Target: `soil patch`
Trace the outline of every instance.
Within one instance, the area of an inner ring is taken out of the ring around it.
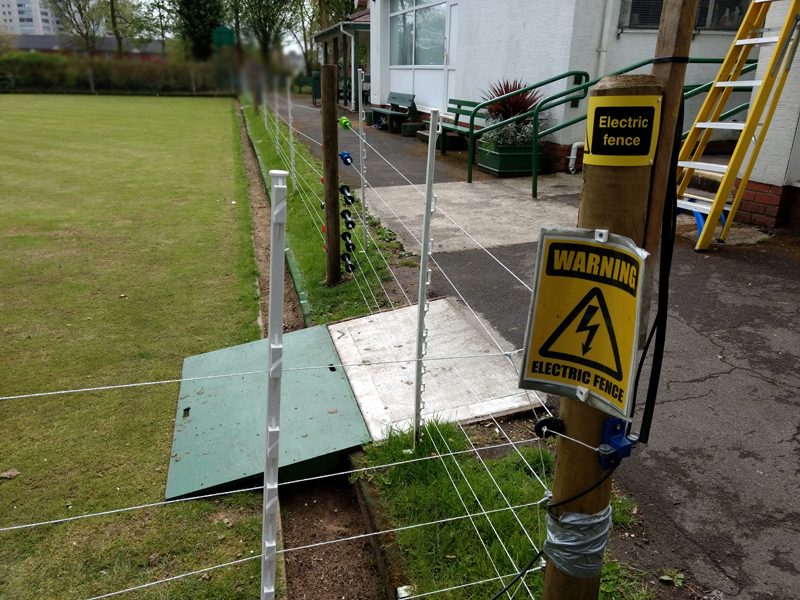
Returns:
[[[349,600],[373,600],[383,595],[380,578],[369,539],[363,539],[318,546],[285,554],[289,597],[293,600],[316,600],[330,598],[345,598]],[[289,485],[282,488],[280,497],[284,539],[287,549],[363,534],[366,530],[355,492],[345,475],[326,479],[324,484],[312,482]]]
[[[345,598],[349,600],[372,600],[378,596],[380,580],[368,540],[357,540],[284,554],[289,599],[294,600],[333,598]],[[280,492],[283,547],[292,548],[365,533],[362,515],[354,492],[346,477],[336,477],[317,482],[284,486]],[[250,143],[243,119],[238,115],[240,135],[254,224],[254,243],[259,272],[262,335],[266,335],[268,308],[271,208],[256,156]],[[296,331],[305,327],[299,301],[290,273],[287,268],[284,273],[284,332]],[[419,271],[409,267],[392,267],[404,288]],[[232,511],[225,513],[219,511],[213,518],[230,526],[241,516]],[[392,300],[401,303],[405,298],[393,280],[386,288]]]
[[[248,181],[250,201],[254,226],[253,236],[257,263],[260,275],[258,282],[261,308],[260,315],[262,335],[266,336],[269,294],[269,274],[271,206],[255,153],[250,143],[238,101],[237,102],[237,116],[245,170]],[[299,300],[289,270],[284,268],[284,332],[296,331],[305,327]]]

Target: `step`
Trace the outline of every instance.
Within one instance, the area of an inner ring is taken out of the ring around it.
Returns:
[[[743,130],[746,124],[738,122],[698,122],[695,127],[706,129],[733,130]]]
[[[714,86],[720,88],[731,87],[757,87],[762,84],[762,80],[738,80],[734,81],[717,82]]]
[[[768,37],[753,38],[749,38],[735,41],[735,46],[743,46],[747,45],[758,46],[762,46],[775,44],[779,41],[779,36],[766,36]]]
[[[462,150],[466,148],[467,144],[466,138],[455,133],[449,132],[443,135],[447,135],[446,150],[449,151],[451,150],[456,151]],[[418,140],[427,144],[429,137],[429,130],[416,131],[416,137]],[[436,145],[437,149],[441,149],[441,139],[442,135],[441,133],[437,139],[437,143]]]
[[[691,194],[685,194],[677,199],[677,207],[681,209],[704,214],[710,214],[713,207],[713,202],[705,198]],[[730,205],[726,204],[722,212],[726,212],[730,211]],[[690,198],[693,200],[688,200],[684,198]]]
[[[678,166],[685,168],[724,174],[727,170],[727,165],[723,165],[711,163],[692,161],[678,161]]]

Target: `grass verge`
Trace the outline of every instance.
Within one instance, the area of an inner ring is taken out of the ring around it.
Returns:
[[[251,237],[252,223],[233,104],[231,99],[185,99],[70,96],[8,96],[3,100],[0,193],[0,332],[0,396],[178,378],[185,357],[260,338],[255,267]],[[0,528],[163,501],[179,385],[169,385],[0,401],[0,472],[14,468],[21,473],[12,480],[0,480]],[[0,597],[19,599],[84,599],[258,554],[261,530],[260,494],[241,494],[215,501],[200,501],[15,531],[0,531]],[[258,595],[260,565],[252,561],[131,593],[128,598],[251,598]]]
[[[321,179],[322,167],[305,146],[295,141],[295,161],[296,183],[289,182],[289,195],[287,225],[287,241],[295,256],[314,325],[369,313],[389,306],[390,302],[382,288],[382,282],[391,280],[392,276],[387,266],[393,260],[392,251],[401,247],[393,236],[376,235],[377,229],[370,226],[372,238],[365,256],[363,250],[363,225],[357,215],[361,214],[360,199],[349,207],[341,203],[340,209],[350,209],[357,226],[350,233],[356,249],[348,253],[359,266],[353,274],[344,274],[342,283],[333,287],[326,286],[325,243],[322,227],[324,223],[324,212],[321,207],[324,191]],[[257,149],[266,170],[279,169],[290,171],[289,136],[285,123],[279,121],[279,137],[276,145],[275,123],[273,114],[269,113],[266,129],[263,112],[256,116],[251,101],[243,99],[244,111],[253,142]],[[346,232],[342,220],[341,231]],[[343,241],[341,252],[346,252]]]
[[[448,518],[534,503],[543,498],[545,482],[552,481],[554,458],[545,444],[520,448],[521,456],[514,451],[501,458],[478,460],[474,453],[397,465],[361,474],[376,488],[391,529],[440,521]],[[400,568],[418,594],[460,586],[466,587],[438,594],[437,598],[459,600],[492,598],[503,586],[498,581],[468,586],[473,582],[515,574],[536,555],[533,544],[540,548],[545,536],[545,509],[539,504],[479,517],[449,521],[435,525],[406,529],[392,534],[402,563]],[[415,448],[411,432],[391,431],[385,441],[364,447],[364,466],[377,466],[469,449],[470,443],[459,426],[447,423],[431,422],[425,425],[420,443]],[[600,600],[653,600],[655,595],[635,570],[607,556],[601,580]],[[542,571],[533,571],[524,578],[534,597],[541,597],[543,586]]]

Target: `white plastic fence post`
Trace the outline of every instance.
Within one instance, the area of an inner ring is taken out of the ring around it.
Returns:
[[[368,214],[366,192],[366,179],[365,156],[366,158],[364,125],[365,113],[363,103],[359,102],[359,151],[360,165],[361,187],[362,215],[362,222],[364,230],[364,253],[368,248],[368,235],[367,218]],[[358,69],[359,85],[359,90],[363,90],[364,78],[364,73],[362,69]]]
[[[293,138],[293,122],[292,113],[291,90],[291,77],[287,77],[287,93],[288,115],[288,121],[290,153],[290,164],[292,188],[292,196],[294,197],[296,184],[295,165],[295,152]]]
[[[420,271],[418,301],[418,323],[416,357],[414,435],[415,443],[419,441],[420,434],[421,412],[423,407],[422,394],[424,387],[422,380],[425,370],[422,360],[427,352],[427,330],[425,326],[425,315],[428,309],[427,294],[427,286],[430,282],[430,276],[431,272],[428,266],[428,259],[431,252],[430,225],[431,215],[435,210],[435,197],[433,193],[433,186],[436,142],[439,134],[439,109],[431,109],[430,128],[426,178],[425,206],[423,217],[422,242],[420,256]]]
[[[271,199],[272,209],[270,263],[268,332],[268,372],[263,511],[262,532],[262,553],[261,600],[275,600],[277,533],[280,409],[282,368],[282,348],[285,242],[285,227],[287,219],[286,186],[287,171],[271,170]]]

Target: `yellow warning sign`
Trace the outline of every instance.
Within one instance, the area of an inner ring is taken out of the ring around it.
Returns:
[[[661,96],[591,96],[589,104],[583,163],[588,164],[610,166],[640,166],[652,164],[657,144],[660,121]]]
[[[645,253],[627,238],[599,231],[567,228],[542,228],[537,259],[537,274],[527,328],[524,367],[520,380],[520,387],[562,394],[585,401],[615,416],[628,416],[638,330],[638,318],[641,296],[640,291]]]

